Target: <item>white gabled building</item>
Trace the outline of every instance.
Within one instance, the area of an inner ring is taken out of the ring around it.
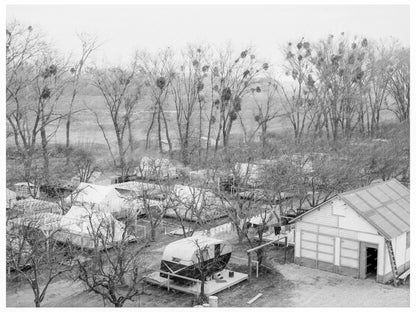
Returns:
[[[393,278],[393,267],[397,268],[396,277],[410,267],[410,190],[394,179],[374,184],[355,190],[343,193],[295,218],[292,222],[295,222],[295,263],[301,265],[352,276],[359,278],[375,277],[377,282],[385,283]]]

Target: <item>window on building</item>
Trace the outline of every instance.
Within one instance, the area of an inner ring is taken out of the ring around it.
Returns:
[[[406,248],[410,248],[410,231],[408,232],[406,232]]]

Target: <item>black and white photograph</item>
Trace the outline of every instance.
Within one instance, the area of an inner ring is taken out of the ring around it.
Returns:
[[[411,244],[410,221],[411,148],[410,71],[414,5],[410,1],[307,3],[236,1],[74,2],[3,2],[5,54],[2,63],[4,87],[1,124],[3,228],[2,238],[3,308],[215,308],[412,308],[410,280]]]

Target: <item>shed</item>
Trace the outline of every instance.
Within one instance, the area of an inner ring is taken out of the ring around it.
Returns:
[[[361,278],[375,278],[377,282],[386,283],[409,268],[410,264],[410,194],[408,189],[395,179],[370,185],[365,187],[339,194],[328,201],[308,211],[294,219],[295,225],[295,263],[306,266]]]

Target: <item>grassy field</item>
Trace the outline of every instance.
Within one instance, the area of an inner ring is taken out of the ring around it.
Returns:
[[[71,129],[71,141],[75,144],[95,143],[106,144],[101,131],[97,124],[95,117],[91,110],[97,113],[100,121],[103,125],[108,134],[110,142],[115,142],[115,138],[112,123],[107,110],[102,95],[89,93],[91,94],[80,94],[77,99],[74,106],[74,110],[79,112],[73,118]],[[143,140],[152,117],[151,110],[152,103],[150,97],[144,97],[138,104],[133,117],[133,134],[135,141],[139,141]],[[248,97],[243,103],[243,113],[242,117],[244,125],[248,131],[253,131],[257,125],[254,119],[256,107],[252,98]],[[176,112],[172,100],[168,99],[165,110],[166,116],[168,120],[170,135],[173,138],[177,137]],[[278,131],[282,129],[286,129],[290,127],[287,120],[281,118],[270,121],[270,131]],[[60,144],[65,142],[65,121],[62,120],[57,131],[55,136],[50,143]],[[69,96],[64,96],[61,99],[56,111],[57,113],[64,114],[67,112],[69,103]],[[236,135],[243,135],[243,131],[239,120],[235,120],[231,134]],[[56,128],[57,124],[53,124],[48,128],[49,132]],[[198,131],[199,125],[195,122],[193,131]],[[207,124],[203,123],[203,131],[207,133]],[[13,144],[13,138],[8,138],[8,144]],[[216,133],[217,124],[215,124],[213,128]]]

